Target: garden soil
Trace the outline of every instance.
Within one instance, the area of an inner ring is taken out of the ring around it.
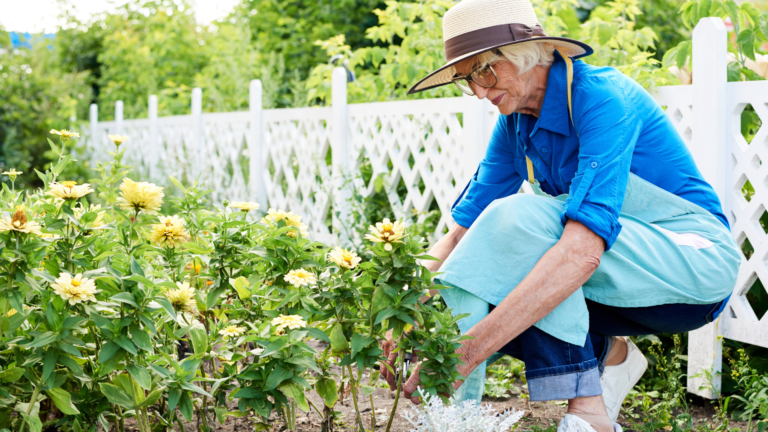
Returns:
[[[525,411],[525,416],[516,431],[556,431],[556,425],[566,412],[565,402],[530,402],[518,393],[506,399],[500,400],[484,399],[483,404],[488,403],[498,412],[510,409]],[[374,394],[374,402],[377,432],[384,432],[391,409],[394,403],[395,393],[385,388],[377,388]],[[336,405],[335,409],[342,414],[336,430],[340,432],[354,432],[355,412],[351,396],[347,395],[344,400]],[[224,424],[214,423],[212,428],[218,432],[253,432],[253,427],[249,419],[229,417]],[[411,401],[400,398],[391,431],[396,432],[407,432],[414,428],[402,415],[413,408]],[[321,417],[312,409],[309,413],[298,413],[297,432],[320,432]],[[694,427],[700,423],[712,421],[714,414],[712,405],[700,399],[690,409],[693,419]],[[365,427],[370,430],[372,412],[369,400],[360,393],[358,401]],[[625,431],[633,431],[630,420],[621,415],[619,421]],[[307,392],[313,404],[322,410],[322,402],[318,396],[312,392]],[[185,432],[198,431],[196,418],[192,422],[184,423]],[[276,418],[272,418],[274,426],[271,432],[285,431],[282,422]],[[134,422],[126,421],[126,431],[138,432]],[[738,427],[743,431],[747,423],[732,422],[729,427]],[[233,401],[232,409],[236,411],[236,405]]]

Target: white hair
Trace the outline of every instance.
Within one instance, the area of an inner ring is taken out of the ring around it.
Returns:
[[[500,52],[503,57],[514,65],[517,69],[519,74],[524,73],[538,65],[545,66],[551,65],[554,59],[554,46],[545,42],[534,42],[530,43],[525,43],[502,46],[496,50],[488,51],[475,56],[477,65],[487,65],[499,61],[501,57],[497,54]]]

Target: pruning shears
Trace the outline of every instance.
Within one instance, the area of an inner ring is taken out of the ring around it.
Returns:
[[[396,377],[396,381],[400,381],[400,375],[399,377],[401,370],[403,373],[403,381],[407,380],[409,366],[410,366],[412,358],[412,353],[408,352],[405,353],[405,354],[403,363],[401,368],[398,368],[397,376]]]

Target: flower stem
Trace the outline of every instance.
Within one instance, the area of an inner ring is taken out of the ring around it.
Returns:
[[[361,415],[358,407],[357,398],[357,383],[354,377],[353,371],[352,370],[351,365],[347,365],[350,374],[351,390],[353,402],[357,418],[357,422],[360,428],[360,431],[363,432],[365,431],[362,421]]]
[[[36,386],[31,397],[27,410],[25,414],[27,417],[30,414],[33,408],[38,396],[40,392],[40,386]],[[21,426],[19,430],[21,432],[23,432],[26,425],[26,418],[23,418]]]
[[[385,432],[389,432],[391,428],[398,403],[400,395],[402,388],[402,383],[403,373],[399,373],[398,375],[397,390],[394,403],[392,408]],[[398,367],[403,364],[404,355],[404,351],[401,350],[400,354],[398,357]]]

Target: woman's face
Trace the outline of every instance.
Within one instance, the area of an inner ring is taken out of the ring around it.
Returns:
[[[507,116],[514,112],[537,115],[541,105],[539,100],[538,107],[535,101],[539,92],[534,90],[536,80],[533,79],[539,68],[538,66],[522,74],[518,74],[517,68],[510,62],[503,57],[491,64],[498,78],[496,85],[491,88],[484,88],[476,84],[472,83],[476,96],[480,99],[486,98],[497,107],[500,113]],[[470,58],[455,65],[456,72],[460,74],[469,74],[479,65],[476,60]]]

